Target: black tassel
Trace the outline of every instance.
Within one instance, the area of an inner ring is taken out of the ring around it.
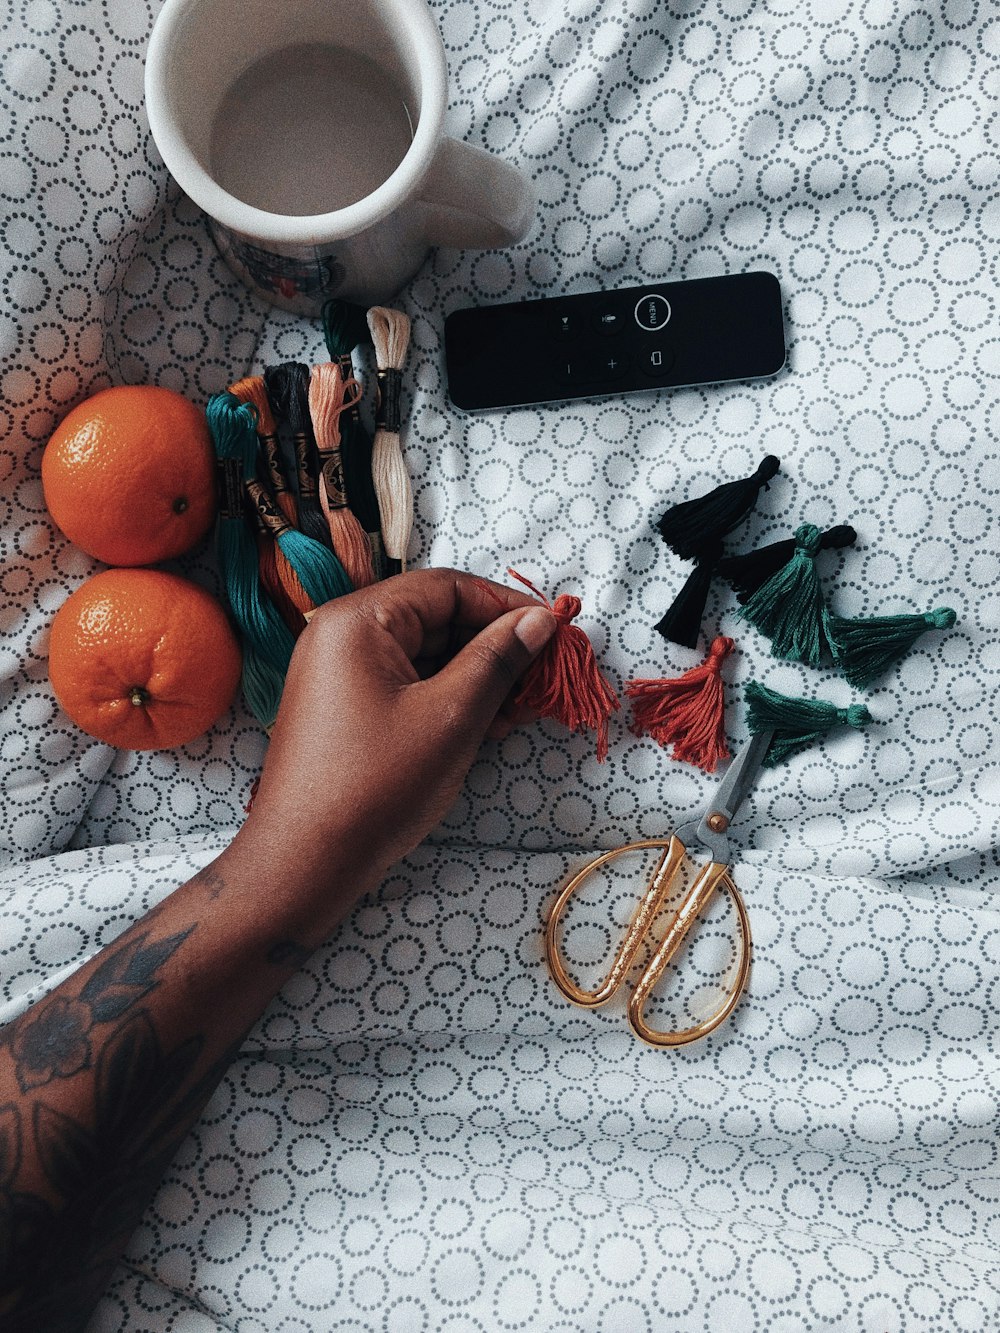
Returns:
[[[778,472],[781,463],[775,456],[766,456],[753,476],[722,484],[704,496],[677,504],[666,511],[655,525],[667,546],[684,559],[698,559],[751,513],[760,492]]]
[[[702,621],[715,567],[721,553],[721,544],[716,542],[714,549],[698,560],[671,606],[654,628],[667,640],[690,648],[697,646]]]
[[[716,566],[716,573],[731,584],[736,591],[738,604],[744,604],[751,595],[788,563],[796,550],[794,536],[742,554],[723,557]],[[840,549],[854,544],[857,538],[857,532],[850,525],[838,525],[822,533],[820,539],[820,549]]]

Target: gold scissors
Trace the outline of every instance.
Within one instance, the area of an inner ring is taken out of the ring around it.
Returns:
[[[744,902],[729,873],[732,858],[727,834],[730,824],[756,780],[774,733],[767,730],[754,735],[729,768],[701,820],[684,825],[668,838],[636,841],[597,856],[567,882],[556,900],[544,930],[546,957],[553,980],[568,1000],[585,1008],[596,1008],[607,1002],[623,984],[642,942],[681,872],[688,847],[697,841],[707,852],[709,860],[703,864],[670,919],[665,936],[640,975],[628,1002],[627,1019],[636,1036],[656,1047],[680,1046],[704,1036],[717,1028],[734,1009],[747,983],[751,957],[751,933]],[[661,852],[606,978],[593,992],[582,989],[569,977],[558,949],[558,933],[561,917],[572,895],[588,877],[619,856],[652,848]],[[729,893],[739,922],[740,944],[734,979],[719,1008],[690,1028],[665,1032],[648,1027],[643,1012],[653,990],[699,916],[720,886]]]

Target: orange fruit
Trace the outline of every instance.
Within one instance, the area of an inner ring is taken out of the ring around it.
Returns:
[[[205,732],[232,703],[241,675],[241,648],[220,604],[208,591],[184,578],[163,571],[125,568],[103,571],[88,579],[57,611],[50,631],[49,676],[59,704],[82,730],[111,746],[137,750],[168,748],[184,744]]]
[[[41,460],[44,497],[54,521],[69,540],[106,564],[133,566],[169,559],[191,549],[211,527],[215,509],[214,454],[204,413],[179,393],[155,386],[121,386],[102,390],[70,411],[49,440]]]

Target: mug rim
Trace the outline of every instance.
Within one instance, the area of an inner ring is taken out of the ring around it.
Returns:
[[[427,5],[420,0],[381,0],[383,7],[391,7],[416,54],[420,80],[420,103],[415,132],[403,159],[387,179],[365,197],[345,207],[320,214],[288,215],[269,212],[245,203],[219,186],[195,155],[167,110],[166,82],[171,48],[179,22],[199,0],[165,0],[150,36],[145,63],[144,94],[151,135],[167,169],[191,200],[216,222],[241,236],[278,245],[311,246],[358,234],[390,214],[416,189],[429,167],[441,133],[447,97],[447,74],[443,41]]]

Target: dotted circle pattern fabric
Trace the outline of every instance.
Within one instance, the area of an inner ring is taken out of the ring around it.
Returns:
[[[767,452],[783,464],[732,550],[787,537],[800,522],[854,524],[858,545],[822,558],[824,592],[842,616],[955,608],[956,629],[926,634],[902,664],[860,695],[835,672],[782,663],[736,618],[733,593],[713,585],[703,630],[737,639],[726,671],[730,744],[747,738],[739,687],[751,677],[787,694],[867,704],[875,719],[767,772],[732,830],[755,942],[749,994],[725,1027],[688,1050],[652,1052],[629,1035],[620,1001],[593,1015],[566,1006],[544,973],[540,928],[558,885],[595,850],[666,832],[699,812],[714,783],[613,720],[609,763],[597,765],[591,741],[544,722],[484,749],[453,812],[290,984],[264,1017],[171,1169],[93,1322],[92,1330],[630,1330],[971,1329],[1000,1325],[997,1024],[998,660],[999,358],[994,254],[1000,234],[1000,18],[988,0],[654,3],[434,0],[451,76],[447,130],[523,166],[539,195],[534,231],[507,252],[436,251],[395,301],[414,321],[404,385],[404,450],[416,494],[412,564],[454,564],[497,579],[510,564],[548,592],[580,595],[585,626],[611,679],[679,674],[703,655],[664,643],[652,629],[687,575],[650,526],[665,506],[752,471]],[[235,828],[266,743],[241,704],[200,742],[158,755],[117,754],[81,735],[57,708],[46,680],[46,634],[54,609],[96,566],[52,529],[40,494],[39,457],[53,425],[83,396],[111,382],[158,382],[200,401],[251,367],[324,355],[318,326],[257,304],[217,259],[201,217],[170,182],[150,142],[142,104],[142,61],[155,3],[19,0],[0,22],[0,180],[3,308],[0,312],[0,782],[2,789],[1,1017],[11,1017],[209,859]],[[442,341],[444,315],[466,305],[756,269],[774,271],[784,290],[788,367],[775,379],[467,417],[448,405]],[[564,934],[571,961],[598,969],[626,921],[639,867],[578,904]],[[694,994],[666,994],[663,1008],[698,1009],[727,923],[720,904],[686,982]],[[210,542],[173,566],[217,589]]]

